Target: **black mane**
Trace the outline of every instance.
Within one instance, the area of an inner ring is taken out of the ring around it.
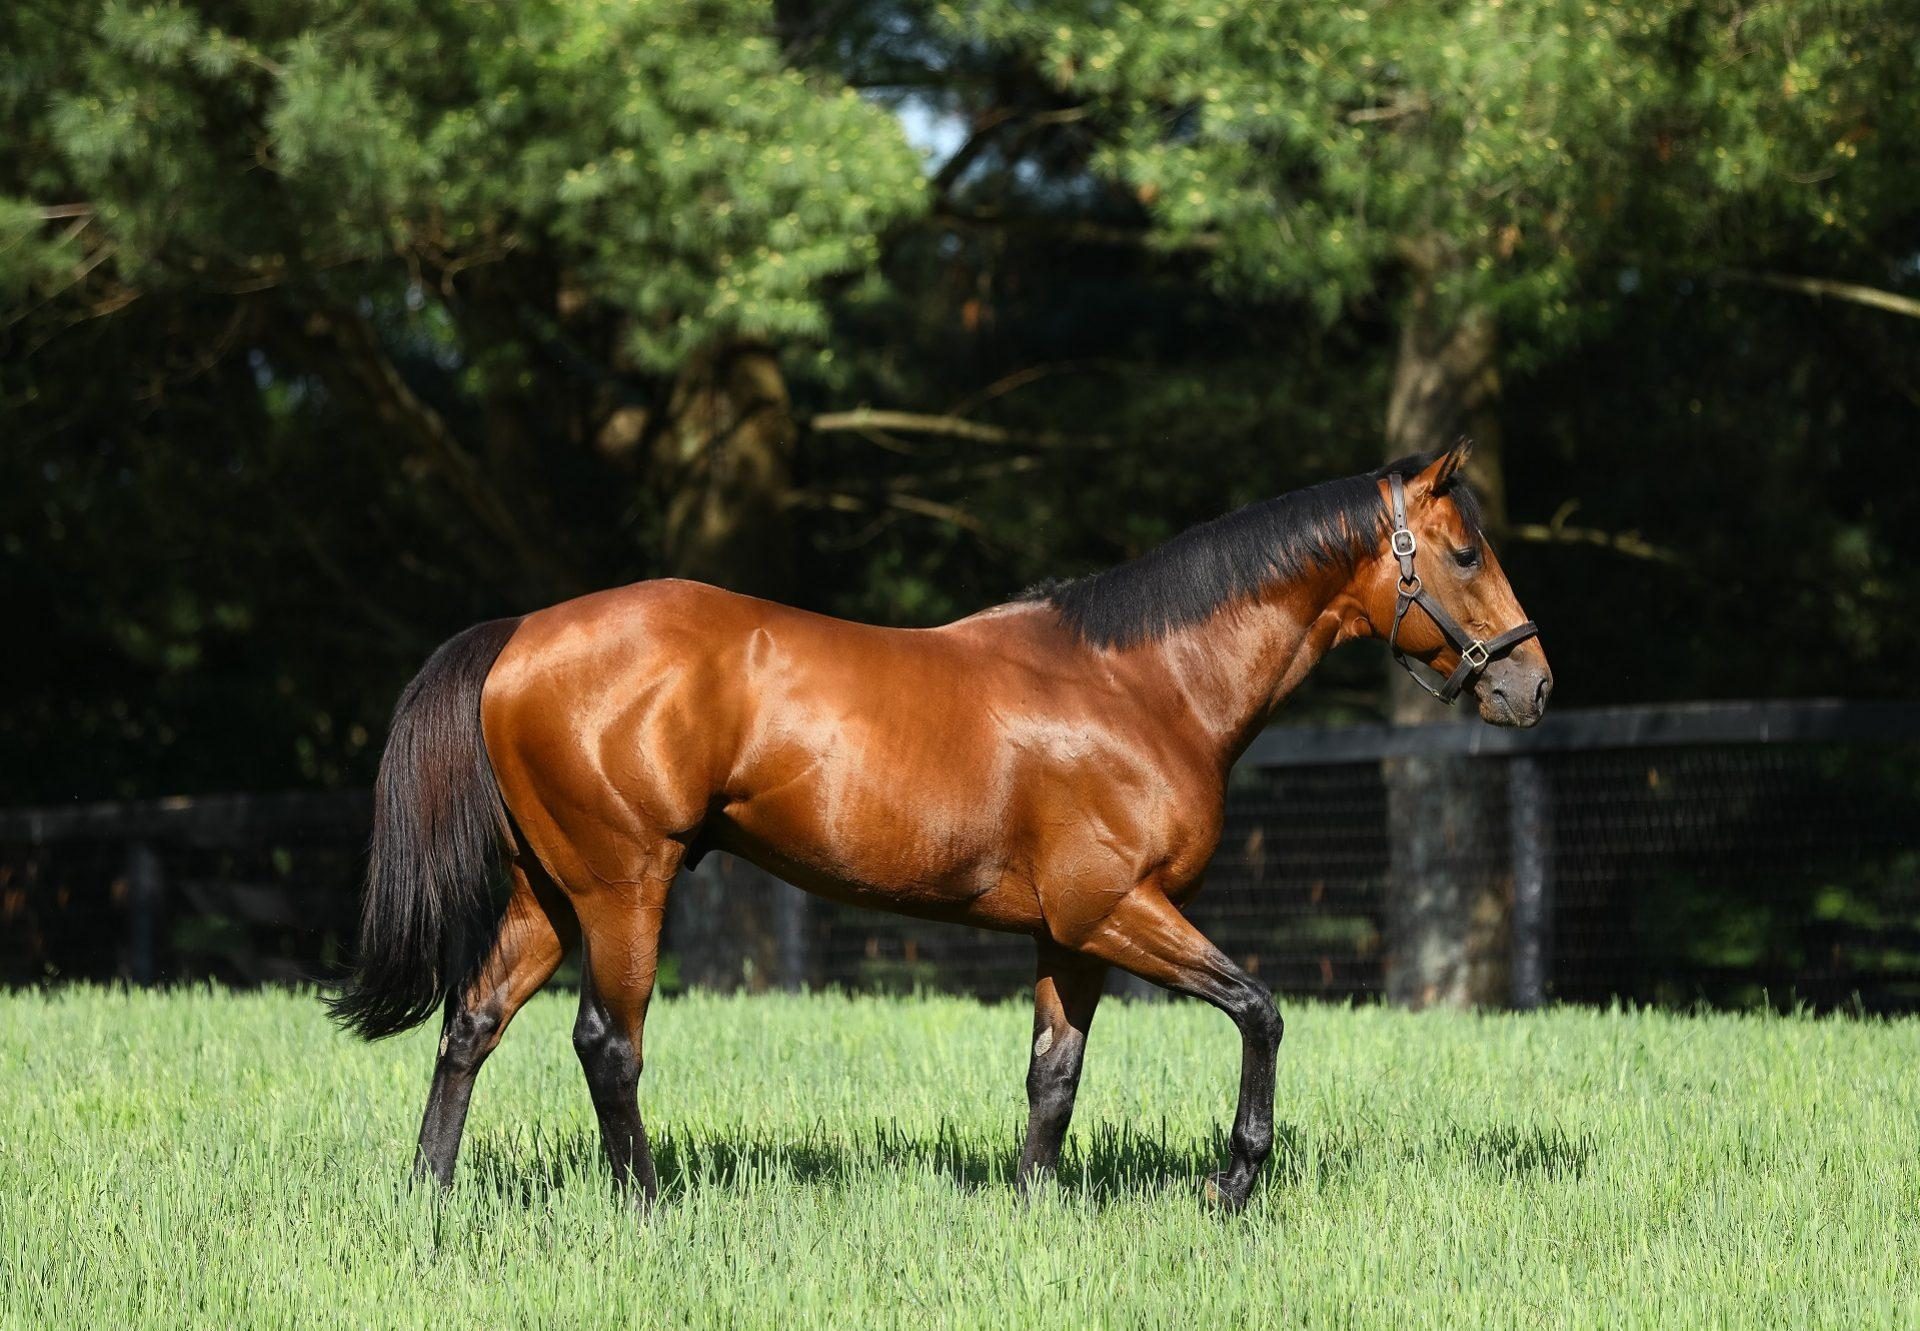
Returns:
[[[1074,580],[1043,582],[1023,593],[1021,600],[1050,602],[1064,623],[1084,641],[1103,647],[1130,647],[1205,619],[1232,602],[1251,597],[1276,579],[1290,581],[1329,567],[1350,571],[1377,549],[1386,532],[1387,512],[1376,482],[1392,473],[1411,478],[1433,461],[1432,456],[1412,456],[1390,463],[1373,473],[1331,481],[1258,502],[1189,529],[1128,563]],[[1467,485],[1457,480],[1446,489],[1476,541],[1482,528],[1477,500]]]

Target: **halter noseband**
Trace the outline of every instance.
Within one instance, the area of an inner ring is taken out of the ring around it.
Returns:
[[[1532,621],[1522,622],[1486,642],[1472,637],[1424,588],[1415,567],[1416,540],[1407,523],[1403,480],[1397,473],[1389,476],[1393,527],[1389,547],[1399,563],[1398,597],[1388,644],[1393,657],[1423,689],[1450,706],[1465,687],[1480,675],[1494,659],[1501,658],[1519,644],[1540,632]],[[1461,657],[1459,663],[1438,687],[1428,682],[1398,645],[1398,633],[1409,608],[1417,604]]]

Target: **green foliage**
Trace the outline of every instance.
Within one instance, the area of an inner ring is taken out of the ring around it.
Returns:
[[[36,653],[5,662],[16,702],[0,720],[13,759],[2,781],[43,795],[363,779],[396,688],[436,640],[472,619],[662,570],[657,513],[641,446],[602,447],[599,432],[621,410],[658,414],[688,353],[735,338],[778,342],[798,371],[831,358],[830,310],[873,294],[880,236],[924,206],[922,164],[894,118],[828,70],[796,66],[761,6],[552,0],[515,6],[244,2],[47,4],[31,0],[0,13],[0,106],[10,126],[0,157],[0,524],[7,599],[53,635]]]
[[[1020,3],[941,7],[954,30],[1027,53],[1068,95],[1088,102],[1108,133],[1095,164],[1133,189],[1174,244],[1203,241],[1217,250],[1215,278],[1228,291],[1264,287],[1303,293],[1328,320],[1379,286],[1383,269],[1404,262],[1432,271],[1442,300],[1487,308],[1520,341],[1564,342],[1598,311],[1575,293],[1580,271],[1598,263],[1681,269],[1744,261],[1798,232],[1858,238],[1908,204],[1915,145],[1898,129],[1920,115],[1912,71],[1920,61],[1920,23],[1896,5],[1595,4],[1584,0],[1457,0],[1435,4],[1275,5],[1258,0]]]
[[[0,800],[368,781],[393,695],[435,642],[471,621],[674,569],[662,515],[683,484],[658,447],[689,352],[746,338],[775,345],[794,401],[799,445],[776,503],[795,536],[788,595],[819,608],[892,623],[937,623],[1035,582],[1111,564],[1232,505],[1374,464],[1412,291],[1441,322],[1468,303],[1498,316],[1510,517],[1642,536],[1677,562],[1636,561],[1590,541],[1505,542],[1502,557],[1553,646],[1564,703],[1789,693],[1898,694],[1917,641],[1909,468],[1918,322],[1736,282],[1743,267],[1912,288],[1917,128],[1914,13],[1896,4],[1263,4],[990,0],[975,6],[540,1],[514,6],[387,0],[20,0],[0,20],[0,581],[34,648],[0,656]],[[806,429],[809,414],[865,405],[955,416],[1010,431],[1006,440]],[[1378,660],[1359,648],[1319,671],[1298,705],[1351,717],[1377,712]],[[924,163],[902,127],[932,123],[955,159]]]
[[[823,283],[873,266],[881,230],[917,206],[923,189],[918,158],[888,114],[821,76],[785,67],[761,6],[730,0],[699,4],[556,0],[504,7],[308,2],[229,6],[108,3],[69,10],[67,25],[91,27],[95,39],[48,62],[14,104],[29,114],[45,98],[28,171],[93,204],[118,274],[139,284],[271,283],[373,265],[395,254],[454,270],[530,249],[565,267],[570,280],[629,316],[629,350],[649,367],[668,367],[716,336],[817,340],[824,331]]]
[[[1893,1023],[1559,1011],[1515,1018],[1295,1005],[1280,1063],[1277,1150],[1247,1215],[1224,1221],[1198,1205],[1198,1176],[1217,1164],[1240,1045],[1224,1017],[1198,1003],[1118,1004],[1100,1013],[1060,1185],[1028,1207],[1011,1193],[1031,1018],[1025,1005],[816,997],[664,1000],[653,1005],[641,1094],[665,1195],[644,1217],[606,1187],[589,1102],[567,1034],[575,1006],[566,995],[537,999],[518,1017],[479,1083],[455,1192],[445,1199],[405,1183],[435,1032],[365,1047],[332,1032],[310,995],[75,991],[0,1000],[0,1320],[13,1325],[441,1325],[837,1327],[1495,1326],[1899,1326],[1920,1296],[1909,1244],[1920,1136],[1920,1026]]]

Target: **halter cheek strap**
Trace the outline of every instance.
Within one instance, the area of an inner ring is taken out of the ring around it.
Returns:
[[[1540,631],[1532,621],[1525,621],[1486,641],[1473,638],[1424,588],[1415,567],[1417,542],[1407,523],[1404,484],[1398,473],[1389,476],[1392,524],[1389,546],[1399,565],[1398,596],[1388,644],[1393,657],[1423,689],[1450,706],[1465,687],[1485,671],[1488,665]],[[1398,644],[1399,629],[1409,610],[1417,604],[1461,657],[1457,666],[1438,687],[1428,681]]]

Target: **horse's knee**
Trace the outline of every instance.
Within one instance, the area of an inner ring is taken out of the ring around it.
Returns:
[[[1249,977],[1244,980],[1242,988],[1232,1009],[1235,1020],[1244,1034],[1264,1047],[1277,1050],[1284,1036],[1284,1022],[1270,990],[1258,981]]]

